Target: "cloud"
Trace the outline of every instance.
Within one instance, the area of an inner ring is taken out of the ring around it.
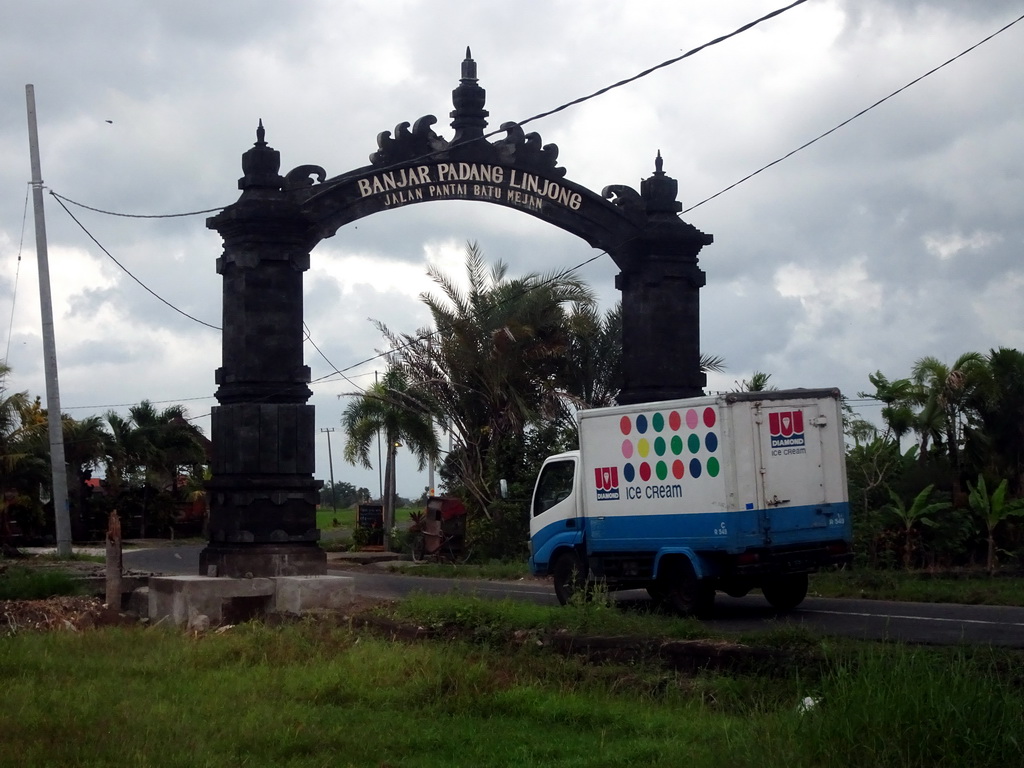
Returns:
[[[311,162],[336,175],[366,164],[379,132],[432,113],[439,133],[450,137],[450,97],[467,44],[478,62],[492,125],[526,118],[640,72],[774,9],[776,3],[587,2],[456,3],[452,0],[240,2],[129,5],[103,0],[85,5],[41,0],[11,6],[0,29],[0,59],[8,80],[0,98],[0,317],[8,317],[13,387],[43,394],[39,316],[31,217],[19,274],[17,260],[29,173],[24,84],[35,84],[45,188],[103,210],[136,214],[180,213],[224,206],[237,199],[241,155],[252,145],[260,118],[284,170]],[[870,371],[901,377],[921,355],[951,359],[965,350],[1021,345],[1020,251],[1024,238],[1024,82],[1017,74],[1022,23],[817,143],[683,217],[716,238],[699,256],[709,281],[701,296],[704,351],[726,357],[728,372],[708,378],[711,388],[728,388],[754,370],[767,371],[778,386],[839,386],[848,393],[867,388]],[[992,33],[1020,13],[1010,0],[971,4],[946,0],[830,0],[804,4],[742,35],[617,90],[529,125],[556,145],[569,178],[597,191],[607,184],[639,185],[660,150],[687,208],[806,142]],[[513,274],[567,269],[595,255],[584,242],[523,214],[482,203],[430,203],[358,220],[315,248],[305,280],[306,360],[314,371],[318,424],[337,427],[346,394],[371,381],[382,341],[368,317],[410,333],[428,321],[418,294],[436,289],[425,274],[430,263],[461,279],[463,244],[477,240],[489,260],[506,260]],[[199,416],[214,404],[213,370],[220,364],[220,336],[159,302],[119,268],[49,196],[45,197],[63,404],[73,413],[146,399],[190,402]],[[205,227],[205,214],[164,220],[112,217],[71,207],[84,226],[129,272],[174,306],[203,321],[220,324],[219,236]],[[616,300],[615,264],[604,256],[580,269],[607,308]],[[334,476],[376,489],[376,476],[336,463]],[[423,478],[402,467],[401,493],[419,492]],[[326,476],[326,441],[318,441],[318,475]]]

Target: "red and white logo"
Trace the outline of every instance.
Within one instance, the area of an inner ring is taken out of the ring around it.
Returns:
[[[773,411],[769,413],[769,430],[772,447],[782,447],[805,445],[804,432],[804,422],[802,410],[793,411]]]
[[[597,497],[598,500],[617,500],[619,496],[618,468],[614,466],[610,467],[595,468],[595,482]]]

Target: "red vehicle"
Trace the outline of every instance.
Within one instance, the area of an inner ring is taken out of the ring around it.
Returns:
[[[422,519],[418,522],[412,545],[413,560],[418,562],[428,557],[438,560],[446,560],[452,562],[464,562],[470,557],[465,545],[466,523],[466,510],[464,504],[457,497],[429,497]]]

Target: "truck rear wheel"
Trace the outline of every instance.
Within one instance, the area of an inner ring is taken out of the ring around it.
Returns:
[[[788,611],[794,609],[805,599],[808,588],[808,575],[804,573],[774,577],[762,583],[762,592],[771,606],[780,611]]]
[[[555,560],[552,570],[555,594],[561,605],[567,605],[576,594],[585,592],[586,586],[586,574],[579,556],[574,552],[564,552]]]
[[[656,588],[663,596],[664,604],[682,616],[706,617],[712,612],[715,593],[715,589],[709,582],[697,578],[696,573],[691,562],[685,559],[670,568],[656,584]]]

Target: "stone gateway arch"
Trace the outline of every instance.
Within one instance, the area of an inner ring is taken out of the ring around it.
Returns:
[[[652,175],[642,181],[640,191],[621,185],[608,186],[599,195],[567,179],[565,169],[557,166],[558,148],[512,122],[500,125],[504,136],[489,141],[484,89],[477,82],[476,64],[468,52],[454,93],[450,141],[434,132],[435,117],[429,115],[380,134],[369,165],[331,178],[321,166],[302,165],[280,176],[280,153],[267,145],[261,122],[255,145],[243,155],[240,199],[206,222],[223,237],[224,249],[216,264],[223,281],[222,365],[216,372],[218,406],[212,410],[212,478],[207,485],[210,502],[209,541],[201,556],[201,575],[238,577],[323,574],[326,562],[315,521],[320,482],[314,479],[314,406],[308,405],[310,372],[303,362],[303,275],[314,247],[350,222],[389,209],[430,201],[469,200],[500,205],[527,213],[575,235],[608,254],[620,270],[615,282],[622,295],[624,387],[618,401],[625,404],[701,395],[706,380],[700,366],[699,291],[706,279],[696,257],[713,238],[678,218],[677,182],[664,173],[659,155]]]

